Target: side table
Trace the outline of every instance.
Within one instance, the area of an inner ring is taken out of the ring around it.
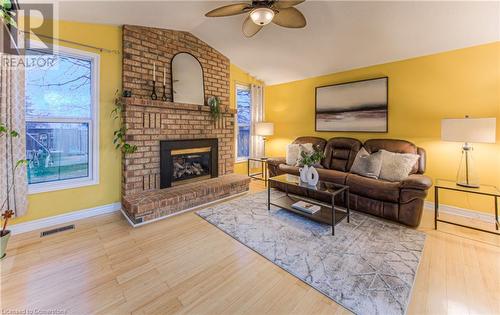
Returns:
[[[434,189],[435,196],[434,200],[435,204],[435,215],[434,226],[437,230],[437,223],[440,222],[454,225],[472,229],[493,234],[500,235],[498,231],[500,226],[498,215],[498,200],[500,196],[500,191],[494,186],[486,185],[482,185],[478,188],[470,188],[457,185],[455,182],[447,180],[443,180],[437,179]],[[495,205],[495,228],[497,232],[457,223],[445,220],[439,219],[439,189],[456,191],[465,193],[469,193],[482,195],[489,196],[493,197]]]
[[[267,187],[268,177],[268,169],[267,162],[268,158],[266,157],[250,157],[249,159],[248,157],[247,170],[247,175],[251,178],[264,181],[264,182]],[[261,171],[256,173],[251,173],[251,169],[250,167],[251,161],[261,163]]]

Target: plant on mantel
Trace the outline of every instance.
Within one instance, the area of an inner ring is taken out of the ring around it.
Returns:
[[[220,101],[219,97],[215,96],[212,96],[207,99],[207,104],[209,105],[210,109],[210,116],[212,117],[213,121],[215,121],[220,118],[221,114]]]
[[[7,227],[8,220],[14,216],[14,211],[10,209],[4,209],[7,205],[9,198],[10,193],[15,185],[15,176],[11,176],[11,181],[7,176],[6,181],[7,185],[6,189],[7,191],[5,199],[1,201],[1,205],[0,209],[2,214],[3,223],[0,232],[0,259],[4,257],[7,244],[8,240],[10,237],[10,232]],[[20,136],[18,132],[14,130],[10,129],[6,126],[0,122],[0,138],[16,138]],[[12,170],[11,174],[14,175],[19,167],[28,165],[28,160],[24,159],[17,160]]]
[[[122,114],[124,107],[124,103],[118,90],[117,90],[115,94],[115,107],[112,111],[111,114],[114,120],[119,120],[119,129],[115,130],[114,133],[113,143],[116,150],[120,149],[124,154],[128,154],[135,153],[138,149],[136,145],[132,145],[126,142],[126,128],[123,121]]]

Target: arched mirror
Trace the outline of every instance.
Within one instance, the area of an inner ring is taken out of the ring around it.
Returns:
[[[174,102],[191,104],[204,105],[205,101],[204,92],[203,71],[200,62],[195,57],[188,53],[178,53],[173,57],[171,65],[172,67],[172,86],[173,100]]]

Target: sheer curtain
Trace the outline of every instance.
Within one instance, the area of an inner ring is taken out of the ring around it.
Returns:
[[[13,210],[16,217],[21,216],[27,211],[27,183],[26,166],[19,166],[14,174],[13,171],[17,161],[25,158],[25,88],[24,81],[25,75],[24,66],[18,65],[10,67],[2,64],[0,68],[0,123],[8,129],[18,131],[19,137],[12,137],[0,136],[0,205],[4,205],[0,211]],[[5,56],[15,58],[25,58],[0,54],[0,56]]]
[[[251,110],[252,108],[251,123],[251,130],[250,153],[250,157],[260,157],[264,156],[264,145],[262,137],[255,135],[255,129],[254,127],[255,123],[264,121],[264,117],[263,86],[251,84],[251,99],[252,103]],[[250,167],[257,167],[257,163],[253,163]]]

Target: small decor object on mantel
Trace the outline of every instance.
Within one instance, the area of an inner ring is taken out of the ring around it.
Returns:
[[[317,171],[314,166],[319,165],[320,161],[324,158],[323,152],[316,145],[311,152],[303,151],[301,152],[301,156],[299,160],[299,164],[304,166],[299,169],[301,181],[306,183],[311,186],[315,186],[319,180],[319,175]]]
[[[220,103],[220,99],[216,96],[212,96],[207,99],[207,104],[209,105],[210,109],[210,115],[215,122],[221,115]]]
[[[162,101],[167,101],[166,90],[166,68],[165,66],[163,73],[163,90]]]
[[[155,88],[156,84],[156,66],[154,62],[153,65],[153,88],[151,96],[152,101],[153,100],[157,100],[157,96]]]

